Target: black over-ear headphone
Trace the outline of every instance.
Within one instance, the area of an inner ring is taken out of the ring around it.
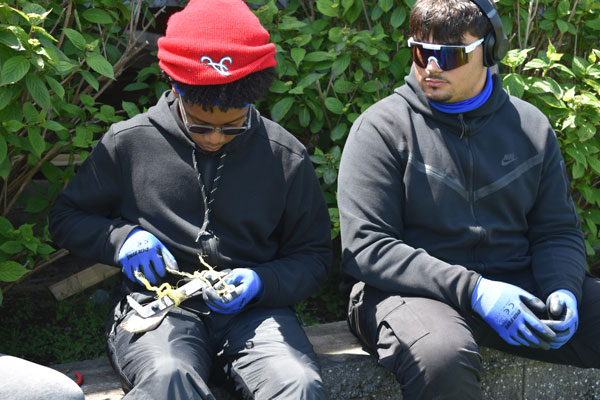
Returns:
[[[483,63],[486,67],[490,67],[502,60],[508,51],[509,44],[507,37],[504,32],[502,22],[493,4],[488,0],[472,0],[484,13],[492,24],[493,30],[488,33],[484,39],[483,46]]]

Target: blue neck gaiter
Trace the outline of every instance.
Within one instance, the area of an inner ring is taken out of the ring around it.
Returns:
[[[486,83],[482,91],[475,97],[458,102],[452,103],[446,103],[436,102],[429,100],[431,106],[442,112],[456,114],[471,111],[483,105],[489,98],[492,92],[493,86],[491,74],[490,70],[488,68]]]

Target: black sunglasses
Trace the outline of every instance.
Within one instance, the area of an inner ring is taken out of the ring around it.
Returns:
[[[457,68],[466,64],[472,59],[472,53],[484,40],[483,38],[479,39],[472,43],[466,46],[446,45],[418,42],[411,37],[408,40],[408,44],[411,49],[413,60],[419,67],[426,68],[429,62],[433,59],[441,70],[448,71]]]
[[[249,130],[251,126],[251,113],[252,106],[249,106],[246,115],[244,124],[241,126],[232,126],[218,127],[210,125],[194,124],[190,124],[187,119],[187,113],[183,104],[183,102],[180,97],[179,101],[178,101],[184,124],[190,134],[209,134],[215,131],[218,131],[225,135],[229,135],[233,136],[242,134]]]

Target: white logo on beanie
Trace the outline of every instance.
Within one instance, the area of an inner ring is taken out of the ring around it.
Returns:
[[[204,56],[201,58],[201,62],[206,64],[214,69],[220,74],[224,76],[229,76],[232,74],[228,72],[229,68],[225,63],[227,60],[231,66],[233,63],[232,58],[227,56],[222,58],[218,63],[214,62],[209,56]]]

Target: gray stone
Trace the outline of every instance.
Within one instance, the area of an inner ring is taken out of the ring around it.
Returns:
[[[483,360],[482,387],[485,399],[494,400],[579,400],[600,400],[600,369],[584,369],[538,362],[506,354],[492,349],[482,348],[481,353]],[[375,358],[367,353],[348,329],[345,320],[306,328],[306,332],[319,358],[323,380],[330,393],[330,398],[337,400],[402,400],[399,384],[392,373],[377,365]],[[82,372],[84,379],[82,387],[86,396],[86,400],[121,400],[123,396],[118,377],[113,371],[107,359],[103,358],[53,366],[74,379],[74,371]],[[233,398],[221,388],[214,388],[214,393],[218,400],[229,400]]]

